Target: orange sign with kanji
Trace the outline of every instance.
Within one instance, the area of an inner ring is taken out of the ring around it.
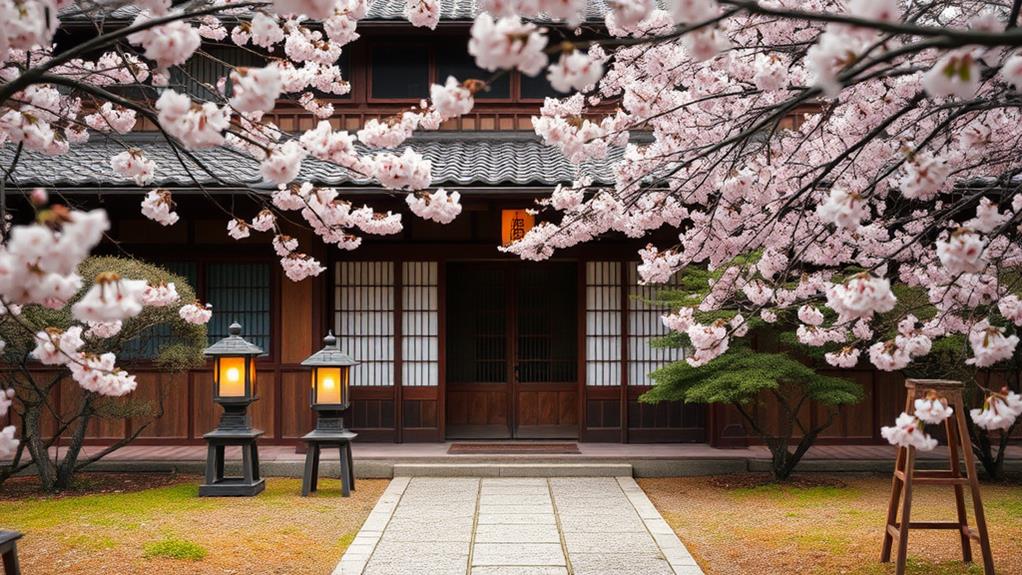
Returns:
[[[535,221],[533,215],[529,213],[524,209],[516,209],[512,210],[506,209],[502,211],[502,245],[507,246],[516,241],[522,239],[527,232],[534,226]]]

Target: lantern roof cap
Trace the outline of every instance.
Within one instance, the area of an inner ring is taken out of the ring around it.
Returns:
[[[202,353],[206,356],[256,356],[264,354],[264,350],[241,337],[242,327],[239,323],[235,322],[228,327],[229,335],[206,348]]]
[[[323,348],[301,362],[303,366],[321,367],[326,366],[350,366],[357,365],[358,362],[346,353],[340,350],[338,346],[337,339],[331,330],[323,340],[324,344]]]

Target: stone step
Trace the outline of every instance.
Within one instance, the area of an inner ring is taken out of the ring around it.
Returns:
[[[633,477],[632,465],[627,463],[495,463],[394,463],[393,470],[393,477],[552,477]]]

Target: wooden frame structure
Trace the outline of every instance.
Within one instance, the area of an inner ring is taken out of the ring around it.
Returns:
[[[994,566],[980,490],[965,414],[962,382],[945,380],[907,379],[905,385],[907,389],[906,413],[914,412],[914,402],[932,389],[945,398],[955,413],[945,421],[949,455],[949,470],[915,470],[916,447],[899,447],[896,462],[881,554],[881,562],[890,562],[893,544],[897,542],[896,575],[905,574],[910,529],[956,530],[959,534],[964,563],[972,562],[971,539],[979,543],[986,575],[995,575]],[[911,521],[913,485],[936,485],[953,487],[957,519],[953,521]],[[965,486],[969,488],[974,509],[976,528],[969,527],[964,494]],[[964,459],[964,470],[961,465],[960,457]],[[898,515],[899,506],[901,510],[900,522]]]

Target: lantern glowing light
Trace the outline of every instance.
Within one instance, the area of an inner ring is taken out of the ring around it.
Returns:
[[[324,339],[324,347],[320,350],[305,360],[301,364],[312,368],[311,378],[310,403],[314,410],[322,412],[326,411],[337,412],[347,409],[350,403],[350,368],[357,364],[352,358],[339,349],[336,337],[330,332]]]

